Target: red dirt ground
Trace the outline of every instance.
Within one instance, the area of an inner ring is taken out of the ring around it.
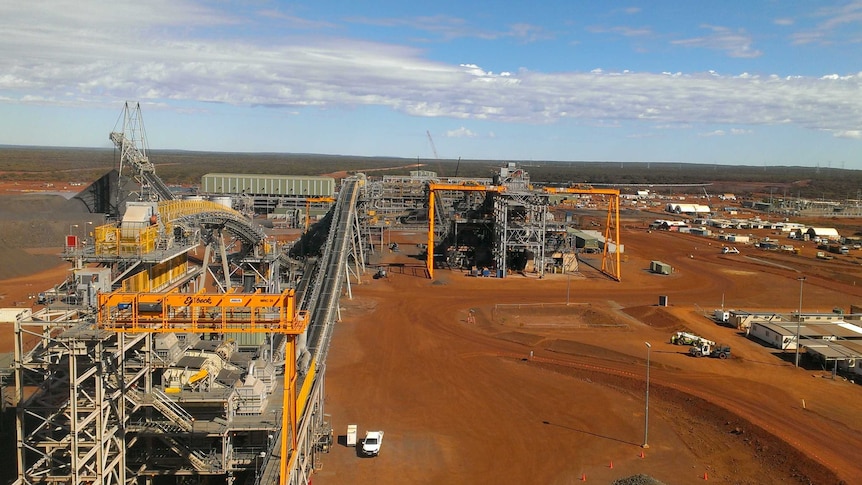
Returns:
[[[580,277],[553,275],[540,279],[518,275],[502,279],[469,277],[460,272],[436,270],[434,283],[423,277],[422,262],[410,255],[422,234],[398,236],[403,254],[377,253],[375,261],[404,264],[389,267],[388,279],[367,278],[352,287],[353,300],[344,299],[343,321],[337,324],[327,364],[327,409],[339,440],[314,477],[314,484],[365,483],[573,483],[584,478],[599,484],[643,472],[669,484],[712,482],[741,484],[862,483],[862,468],[856,454],[862,443],[862,387],[818,369],[795,368],[789,358],[705,317],[721,305],[752,311],[795,311],[799,301],[798,267],[805,275],[803,311],[826,312],[858,302],[862,291],[852,283],[861,276],[852,258],[831,268],[807,254],[782,257],[747,247],[733,257],[720,254],[719,245],[698,237],[645,230],[636,223],[622,232],[627,255],[621,266],[623,282],[614,282],[583,264]],[[684,328],[733,347],[733,359],[695,359],[667,341],[673,331]],[[361,436],[368,429],[386,430],[381,455],[367,460],[344,444],[347,424],[358,424]],[[651,342],[648,449],[643,450],[646,342]],[[647,272],[651,259],[671,263],[676,271],[668,277]],[[659,295],[668,296],[669,307],[657,307]],[[826,277],[834,272],[844,275],[842,283]],[[471,308],[477,323],[466,323]]]
[[[434,281],[427,280],[414,243],[424,242],[425,234],[391,234],[404,250],[400,253],[378,252],[370,257],[374,263],[390,264],[388,278],[373,280],[370,272],[352,288],[353,300],[343,299],[343,321],[337,324],[326,367],[326,407],[340,442],[323,459],[312,481],[317,485],[352,483],[526,483],[559,484],[587,481],[601,484],[643,472],[669,484],[711,482],[741,484],[862,484],[862,465],[856,456],[862,444],[862,388],[819,369],[794,368],[791,359],[705,317],[720,306],[753,311],[795,311],[799,302],[799,275],[805,275],[803,311],[830,312],[836,307],[848,308],[862,299],[862,267],[855,253],[827,262],[815,260],[813,247],[806,247],[800,255],[782,255],[742,247],[742,255],[720,255],[720,243],[688,235],[646,231],[643,221],[624,221],[622,240],[626,247],[621,282],[612,281],[582,262],[579,276],[472,278],[461,272],[437,270]],[[0,281],[1,306],[10,306],[67,277],[68,265],[26,277]],[[667,343],[672,331],[686,329],[732,346],[734,357],[728,360],[689,358],[685,348]],[[379,458],[359,458],[355,449],[343,446],[347,424],[387,431]],[[643,449],[646,341],[651,343],[648,449]],[[661,276],[647,272],[651,260],[661,260],[674,266],[673,275]],[[11,332],[3,332],[1,351],[11,345]],[[659,295],[668,296],[669,307],[657,307]],[[467,323],[472,308],[476,323]]]

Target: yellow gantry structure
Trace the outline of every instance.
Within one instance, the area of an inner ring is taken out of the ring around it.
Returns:
[[[601,271],[617,281],[621,281],[620,266],[620,258],[619,209],[620,193],[618,189],[591,188],[559,188],[545,187],[544,192],[551,194],[565,193],[570,194],[588,194],[608,196],[609,200],[607,219],[605,225],[605,242],[602,254],[602,260]],[[428,212],[429,224],[426,265],[429,277],[433,279],[434,263],[433,259],[434,253],[435,195],[436,191],[468,191],[501,193],[506,191],[506,186],[493,185],[489,186],[474,184],[433,184],[429,185],[429,193]],[[617,245],[612,259],[609,253],[609,241],[613,241]]]
[[[429,191],[428,214],[429,224],[426,267],[428,272],[429,278],[433,279],[434,263],[434,252],[435,244],[434,240],[435,208],[435,195],[436,191],[456,191],[487,192],[500,193],[505,191],[507,187],[493,185],[489,186],[474,184],[435,184],[429,184]]]
[[[587,188],[563,188],[545,187],[544,191],[551,194],[557,194],[561,193],[570,194],[588,194],[609,196],[609,201],[604,236],[605,240],[603,246],[601,271],[617,281],[621,281],[620,260],[620,242],[619,213],[620,193],[618,189],[585,187]],[[613,241],[615,248],[613,260],[609,256],[609,241]]]
[[[279,333],[289,337],[285,359],[280,474],[280,484],[286,484],[288,477],[288,463],[296,459],[298,411],[296,392],[296,349],[294,343],[295,336],[304,332],[308,323],[307,313],[297,311],[295,290],[289,289],[280,294],[246,293],[229,292],[214,294],[204,292],[190,293],[169,292],[165,293],[130,293],[120,291],[98,295],[97,327],[117,332],[144,333]],[[291,433],[291,447],[288,451],[288,442],[283,433],[287,428]]]

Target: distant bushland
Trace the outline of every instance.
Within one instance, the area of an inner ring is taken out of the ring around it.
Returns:
[[[560,185],[600,185],[617,184],[623,192],[633,192],[638,186],[660,193],[718,194],[730,192],[743,197],[772,193],[775,197],[801,197],[819,199],[856,199],[862,187],[862,171],[827,167],[723,165],[670,162],[554,161],[533,161],[516,161],[529,174],[533,182]],[[372,176],[408,174],[412,170],[429,170],[444,176],[487,178],[498,172],[500,167],[513,160],[448,160],[304,154],[203,152],[167,150],[149,150],[148,155],[159,176],[169,184],[199,184],[202,175],[215,172],[285,175],[321,175],[344,171],[349,173],[365,171]],[[0,180],[13,181],[31,180],[38,181],[92,182],[118,164],[119,152],[112,149],[0,146]],[[712,184],[705,188],[693,184]],[[668,184],[682,184],[676,188]]]

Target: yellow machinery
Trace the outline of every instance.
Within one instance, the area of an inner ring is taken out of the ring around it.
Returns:
[[[288,464],[296,459],[298,411],[296,395],[296,349],[294,343],[295,336],[304,332],[308,323],[306,312],[296,312],[295,290],[289,289],[280,294],[246,293],[229,292],[216,294],[209,294],[202,291],[193,294],[176,292],[160,293],[129,293],[120,291],[99,295],[97,325],[101,328],[118,332],[144,333],[148,332],[157,333],[171,332],[180,333],[233,333],[242,332],[283,334],[289,339],[286,352],[284,380],[280,474],[280,484],[284,485],[288,478]],[[291,434],[290,451],[283,433],[287,428]]]

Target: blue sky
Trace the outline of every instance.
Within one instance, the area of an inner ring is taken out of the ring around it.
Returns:
[[[571,0],[522,2],[460,1],[334,1],[294,2],[259,0],[42,0],[0,2],[0,144],[107,147],[126,100],[141,102],[149,149],[312,153],[433,159],[432,140],[440,159],[671,161],[718,164],[825,166],[862,170],[862,1],[706,1],[592,2]]]

